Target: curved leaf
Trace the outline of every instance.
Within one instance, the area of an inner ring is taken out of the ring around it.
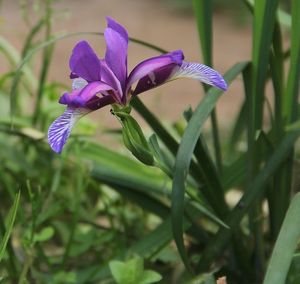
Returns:
[[[181,141],[176,158],[173,181],[172,192],[172,228],[175,241],[179,252],[186,267],[188,267],[188,262],[184,247],[183,236],[184,205],[185,183],[193,155],[194,149],[199,138],[204,123],[209,116],[222,92],[217,89],[211,88],[196,109],[188,124]],[[235,65],[225,74],[224,78],[229,83],[249,64],[244,62]]]

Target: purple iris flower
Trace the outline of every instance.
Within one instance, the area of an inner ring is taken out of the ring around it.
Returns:
[[[101,108],[109,104],[117,104],[121,106],[126,106],[134,96],[163,84],[172,80],[184,77],[193,78],[210,85],[214,86],[223,90],[227,90],[227,84],[219,73],[211,68],[202,64],[184,61],[184,56],[182,51],[178,50],[165,54],[147,59],[138,64],[128,76],[127,65],[128,34],[125,28],[111,18],[107,17],[107,27],[104,34],[107,47],[104,59],[99,59],[97,55],[86,41],[80,41],[74,48],[70,58],[69,65],[71,70],[72,88],[72,92],[64,93],[60,98],[59,103],[67,105],[65,112],[52,123],[48,131],[48,141],[51,147],[55,152],[60,153],[64,146],[76,121],[84,115],[90,112]]]

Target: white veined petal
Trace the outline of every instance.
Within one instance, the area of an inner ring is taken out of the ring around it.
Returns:
[[[196,79],[207,84],[214,86],[223,90],[227,90],[227,85],[225,81],[221,75],[215,70],[205,65],[197,63],[191,62],[183,62],[181,66],[175,70],[173,74],[170,77],[171,80],[184,77]]]
[[[51,125],[48,130],[48,142],[54,152],[58,153],[62,153],[61,152],[69,136],[74,125],[78,119],[79,119],[89,111],[85,109],[81,108],[72,108],[68,107],[63,114],[56,119]]]
[[[74,90],[78,89],[82,89],[84,87],[88,84],[88,82],[82,78],[78,77],[80,78],[76,78],[72,80],[72,89]]]

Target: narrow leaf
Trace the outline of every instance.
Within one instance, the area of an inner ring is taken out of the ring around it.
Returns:
[[[299,222],[300,210],[300,192],[294,198],[291,203],[286,215],[276,242],[273,251],[268,267],[263,284],[284,284],[292,261],[293,255],[299,241],[300,235],[300,226]]]
[[[4,255],[6,247],[12,232],[13,226],[16,216],[19,204],[20,196],[20,191],[16,194],[13,205],[10,211],[9,218],[7,224],[7,228],[4,236],[0,244],[0,263]]]
[[[222,94],[221,90],[213,89],[213,87],[203,99],[196,109],[186,128],[180,144],[176,158],[173,181],[172,194],[172,229],[175,241],[179,252],[187,268],[188,266],[188,262],[184,247],[183,236],[183,223],[185,183],[193,155],[194,149],[201,133],[203,125],[213,109],[218,99]],[[229,83],[247,66],[247,63],[238,63],[231,68],[224,76],[225,80]]]

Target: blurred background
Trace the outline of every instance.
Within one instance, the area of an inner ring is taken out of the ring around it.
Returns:
[[[111,16],[127,28],[129,36],[149,42],[169,51],[177,49],[183,49],[187,61],[194,61],[201,62],[200,47],[191,1],[179,0],[75,0],[56,0],[53,4],[53,34],[67,32],[92,31],[97,32],[104,31],[106,25],[105,16]],[[250,59],[251,41],[251,23],[243,11],[244,7],[241,2],[235,0],[225,1],[217,0],[213,24],[214,36],[214,68],[223,74],[227,70],[236,62]],[[152,111],[167,121],[177,120],[188,104],[195,106],[199,99],[203,95],[203,91],[199,83],[193,80],[179,80],[142,94],[142,99]],[[26,0],[1,1],[1,10],[0,33],[20,51],[29,31],[36,22],[43,10],[41,6],[43,1]],[[70,85],[68,61],[74,44],[78,41],[84,39],[89,41],[100,57],[104,57],[105,49],[104,39],[99,36],[84,35],[64,39],[56,44],[53,59],[50,66],[48,81],[58,81]],[[230,125],[234,115],[237,111],[242,100],[241,87],[241,80],[235,80],[228,91],[220,100],[217,106],[217,111],[222,118],[220,122],[225,129]],[[128,62],[130,70],[143,59],[158,55],[153,51],[137,44],[131,43],[129,47],[129,55]],[[105,124],[116,122],[106,110],[93,115]],[[0,73],[4,72],[8,63],[0,56]],[[237,10],[229,9],[232,4],[236,5]],[[39,71],[40,65],[36,64],[36,71]],[[56,94],[58,99],[61,94]]]

